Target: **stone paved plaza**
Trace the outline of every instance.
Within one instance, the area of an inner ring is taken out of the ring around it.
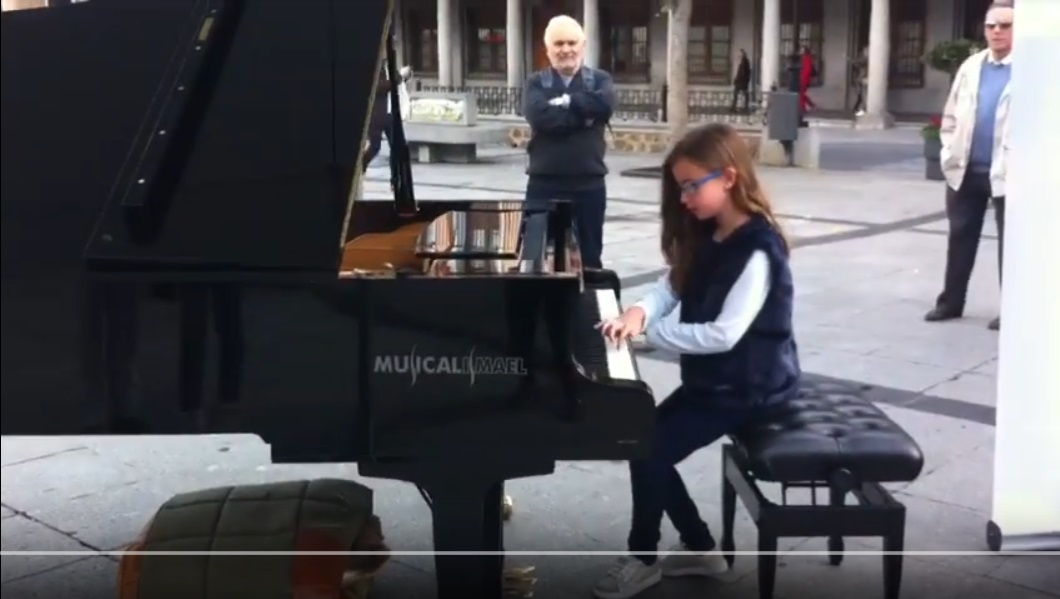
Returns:
[[[903,597],[976,598],[1006,595],[1022,599],[1060,597],[1060,556],[944,555],[986,550],[984,529],[990,513],[998,334],[985,327],[998,310],[995,231],[987,226],[965,320],[931,325],[921,319],[941,287],[946,227],[941,183],[922,180],[915,129],[856,135],[842,130],[825,133],[824,171],[765,169],[761,173],[796,247],[793,259],[797,291],[797,328],[805,371],[873,386],[872,397],[920,442],[927,458],[924,473],[915,483],[893,487],[908,509],[907,550],[938,553],[906,557]],[[134,536],[161,503],[175,493],[209,486],[325,476],[357,477],[355,465],[271,467],[266,446],[255,438],[218,436],[203,438],[154,438],[107,442],[81,439],[2,439],[3,550],[113,551]],[[553,476],[511,482],[517,512],[506,528],[507,549],[518,551],[617,551],[623,549],[630,513],[627,467],[619,463],[562,463]],[[657,180],[619,176],[621,170],[658,164],[659,156],[612,156],[604,261],[625,279],[624,304],[635,300],[659,274]],[[3,597],[115,597],[116,561],[105,557],[3,557]],[[777,598],[882,597],[881,557],[850,555],[840,567],[829,566],[825,555],[785,554],[778,572]],[[475,166],[417,165],[414,170],[419,198],[522,198],[524,157],[515,150],[484,151],[484,163]],[[394,550],[425,551],[430,549],[430,512],[412,485],[370,479],[389,544]],[[511,563],[537,566],[536,598],[585,597],[614,557],[587,555],[572,557],[517,556]],[[720,581],[666,581],[645,595],[646,599],[757,597],[753,556],[740,556],[731,575]],[[425,556],[398,556],[385,568],[373,597],[412,599],[433,596],[432,560]],[[710,525],[720,527],[719,453],[717,445],[697,453],[679,468]],[[673,357],[650,351],[639,356],[641,374],[661,398],[676,385],[678,373]],[[369,196],[387,194],[387,168],[373,165],[365,191]],[[754,529],[741,509],[737,522],[737,548],[754,550]],[[825,539],[788,539],[783,551],[825,551]],[[879,550],[875,540],[849,539],[848,551]],[[677,540],[667,522],[663,546]]]

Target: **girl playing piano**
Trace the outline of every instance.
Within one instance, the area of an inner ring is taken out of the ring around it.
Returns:
[[[751,153],[742,137],[728,125],[712,124],[692,130],[673,147],[663,166],[662,203],[662,250],[670,269],[647,296],[614,320],[599,324],[605,336],[617,342],[644,333],[649,344],[680,354],[681,386],[658,406],[655,442],[651,457],[630,463],[633,513],[628,545],[631,556],[623,557],[597,584],[593,593],[602,599],[626,599],[658,583],[663,576],[716,575],[728,569],[725,561],[714,549],[716,543],[674,467],[693,452],[707,446],[754,420],[764,409],[795,397],[799,385],[800,369],[792,327],[793,285],[788,260],[788,247],[754,171]],[[656,559],[664,511],[680,534],[681,547],[663,560]]]

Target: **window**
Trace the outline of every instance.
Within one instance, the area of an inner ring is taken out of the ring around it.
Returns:
[[[785,66],[793,55],[801,55],[804,48],[809,48],[814,60],[816,73],[811,81],[810,86],[820,86],[823,82],[823,0],[783,0],[781,6],[781,64]]]
[[[976,42],[985,47],[984,23],[986,12],[992,0],[966,0],[961,7],[962,11],[962,17],[961,28],[959,34],[960,37]]]
[[[506,3],[487,0],[472,0],[465,12],[467,32],[465,39],[467,55],[467,68],[469,76],[495,78],[504,76],[506,72]]]
[[[600,19],[602,38],[600,62],[601,67],[610,72],[618,80],[647,80],[650,66],[648,28],[651,18],[650,0],[609,0],[601,2]]]
[[[731,83],[733,66],[732,45],[732,29],[734,0],[713,0],[695,4],[692,12],[689,31],[688,68],[690,79],[696,83],[727,84]]]
[[[425,7],[421,5],[407,10],[404,16],[406,27],[406,44],[409,54],[407,58],[414,71],[421,74],[438,73],[437,13],[429,7]]]
[[[924,86],[925,24],[925,3],[921,0],[890,0],[891,20],[891,55],[889,73],[889,86],[895,88],[918,88]]]

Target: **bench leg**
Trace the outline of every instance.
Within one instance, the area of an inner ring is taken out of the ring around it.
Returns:
[[[829,563],[834,566],[840,565],[843,559],[844,545],[844,541],[842,536],[838,534],[832,534],[828,538]],[[829,503],[831,507],[842,507],[845,503],[846,492],[833,486],[829,486]]]
[[[736,490],[727,477],[727,456],[723,457],[722,472],[722,527],[721,550],[726,561],[731,569],[735,559],[734,528],[736,505]]]
[[[883,561],[884,594],[886,599],[899,599],[903,568],[903,557],[900,552],[904,550],[904,516],[902,524],[884,537],[883,542],[883,549],[885,553]],[[892,554],[888,552],[897,552]]]
[[[777,558],[778,538],[769,531],[759,529],[758,549],[760,553],[758,557],[758,583],[760,599],[772,599],[774,591],[777,565]]]

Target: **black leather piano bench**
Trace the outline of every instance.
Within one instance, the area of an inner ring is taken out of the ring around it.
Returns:
[[[735,557],[733,534],[737,496],[758,528],[758,579],[760,599],[772,599],[777,565],[778,537],[828,537],[829,562],[836,566],[842,562],[843,537],[882,537],[884,552],[903,552],[906,509],[880,483],[911,482],[920,475],[923,465],[922,452],[913,438],[864,396],[860,387],[807,379],[803,384],[799,397],[736,435],[723,448],[723,483],[722,487],[723,533],[720,547],[731,567]],[[902,555],[892,554],[883,556],[883,578],[885,599],[898,599],[902,573]],[[758,482],[781,483],[783,497],[779,505],[768,500],[758,487]],[[791,505],[786,499],[790,488],[810,488],[812,503]],[[817,503],[817,488],[828,489],[828,503]],[[845,503],[848,495],[856,497],[856,505]]]

